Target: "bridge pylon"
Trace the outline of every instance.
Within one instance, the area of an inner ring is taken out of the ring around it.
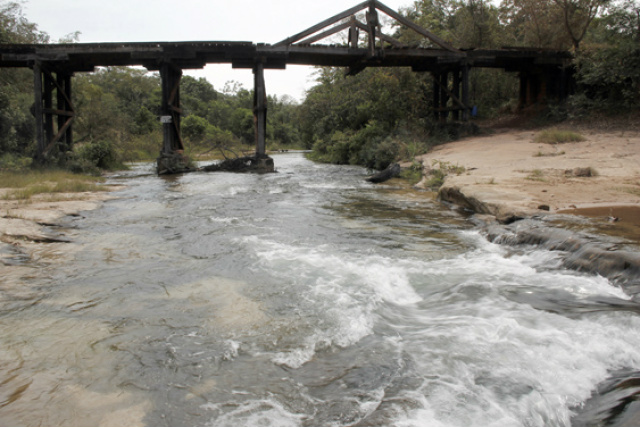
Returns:
[[[75,117],[75,112],[71,96],[71,81],[72,73],[61,69],[56,69],[43,61],[35,60],[31,65],[34,75],[34,103],[32,111],[36,121],[36,150],[34,156],[34,161],[39,164],[44,164],[55,150],[61,155],[72,150],[73,141],[72,136],[72,127]],[[56,104],[54,108],[54,91]]]

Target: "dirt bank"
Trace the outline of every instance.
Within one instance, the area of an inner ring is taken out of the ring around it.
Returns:
[[[534,139],[539,130],[515,130],[461,140],[440,146],[420,158],[428,175],[429,169],[442,165],[459,166],[447,175],[440,191],[440,197],[480,213],[490,214],[502,219],[514,216],[528,216],[547,213],[575,213],[600,216],[604,213],[613,220],[636,221],[640,224],[640,132],[616,131],[612,132],[582,131],[585,141],[556,144],[535,143]],[[624,207],[619,214],[618,207]]]

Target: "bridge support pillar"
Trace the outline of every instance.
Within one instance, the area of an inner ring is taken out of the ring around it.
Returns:
[[[161,119],[163,130],[163,143],[161,153],[157,160],[157,168],[158,174],[173,174],[185,172],[193,170],[190,159],[184,155],[184,145],[182,140],[180,128],[182,111],[180,107],[180,83],[182,75],[182,70],[174,64],[170,62],[163,62],[160,67],[160,72],[162,83],[162,94]]]
[[[72,136],[72,124],[76,115],[71,98],[71,73],[62,71],[53,71],[40,61],[35,61],[32,66],[34,74],[34,104],[33,111],[36,121],[36,136],[37,144],[34,156],[34,162],[38,164],[44,164],[54,151],[62,156],[57,159],[60,163],[65,161],[64,153],[72,150],[73,143]],[[53,103],[54,99],[53,95],[56,91],[56,109]],[[53,118],[57,115],[57,120]]]
[[[256,64],[253,70],[254,76],[254,97],[253,104],[254,122],[256,149],[256,158],[262,158],[266,157],[266,135],[267,113],[267,98],[264,74],[264,66],[261,62]]]
[[[254,97],[253,104],[254,122],[256,149],[254,170],[258,172],[274,172],[274,161],[266,154],[266,137],[267,115],[267,96],[264,75],[264,64],[258,61],[253,68],[254,78]]]

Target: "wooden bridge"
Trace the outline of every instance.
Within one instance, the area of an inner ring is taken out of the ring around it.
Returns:
[[[142,66],[151,71],[159,71],[162,81],[162,102],[160,119],[163,124],[163,146],[158,162],[159,170],[178,171],[184,147],[180,130],[180,82],[183,70],[203,68],[207,64],[231,64],[235,68],[252,68],[254,75],[254,108],[256,144],[256,162],[267,160],[265,142],[267,111],[264,69],[285,69],[288,64],[345,67],[352,76],[368,67],[410,67],[417,72],[430,72],[433,76],[433,107],[435,116],[443,122],[449,118],[467,120],[470,114],[469,95],[469,70],[474,67],[500,68],[510,72],[518,72],[520,77],[520,103],[528,104],[543,98],[565,98],[571,77],[571,56],[568,52],[519,48],[492,50],[460,50],[376,0],[367,0],[306,30],[273,45],[248,42],[207,41],[199,42],[101,43],[18,45],[0,44],[0,67],[29,67],[34,71],[34,113],[36,120],[37,150],[34,160],[44,162],[54,146],[63,151],[71,150],[73,142],[72,127],[76,114],[72,100],[72,76],[78,72],[91,72],[102,66]],[[421,41],[418,45],[408,45],[382,32],[380,12],[420,35]],[[340,32],[345,32],[347,42],[341,45],[325,45],[317,43]]]

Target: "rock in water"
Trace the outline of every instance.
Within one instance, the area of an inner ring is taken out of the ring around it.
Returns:
[[[397,163],[391,163],[386,169],[365,179],[369,182],[374,183],[381,183],[399,175],[401,171],[401,166]]]

